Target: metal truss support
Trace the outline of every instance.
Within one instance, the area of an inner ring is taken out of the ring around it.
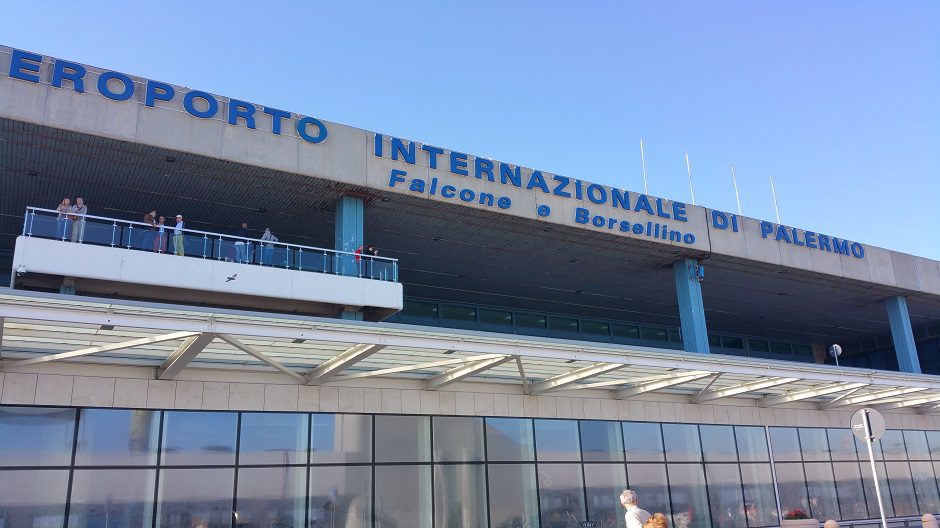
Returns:
[[[701,393],[690,398],[691,403],[701,403],[718,399],[747,393],[798,381],[798,378],[787,378],[775,377],[724,388]]]
[[[843,406],[856,405],[900,396],[920,391],[927,390],[926,388],[914,388],[895,388],[871,393],[859,396],[838,398],[820,405],[820,410],[826,410]]]
[[[216,334],[207,332],[192,336],[186,339],[157,369],[156,378],[162,380],[172,379],[196,357],[216,336]]]
[[[227,334],[218,334],[218,338],[264,363],[302,383],[306,381],[304,376],[293,371],[277,361],[267,356],[250,346]]]
[[[306,385],[317,385],[325,383],[340,372],[352,365],[365,359],[383,349],[386,345],[372,344],[359,344],[352,347],[327,361],[306,375]]]
[[[529,383],[527,378],[525,372],[523,365],[521,356],[515,356],[515,360],[523,386],[523,393],[527,395],[529,388]]]
[[[940,395],[935,395],[924,397],[897,401],[873,406],[879,410],[891,410],[934,403],[940,401]]]
[[[333,377],[330,381],[334,383],[348,380],[382,376],[418,370],[424,370],[438,367],[469,363],[475,361],[497,357],[503,357],[498,355],[481,355],[471,357],[446,360],[393,367],[371,371]]]
[[[761,398],[758,402],[758,407],[768,407],[777,405],[835,393],[855,389],[867,385],[862,383],[837,383],[830,385],[802,390],[792,391],[779,396]]]
[[[536,395],[558,390],[565,386],[619,369],[625,366],[624,364],[600,363],[578,369],[546,379],[542,381],[530,384],[528,392],[529,395]]]
[[[436,390],[448,385],[464,379],[500,365],[514,359],[514,356],[504,356],[494,358],[479,360],[449,370],[425,380],[423,385],[425,390]]]
[[[701,372],[699,373],[687,373],[684,375],[680,374],[664,377],[657,380],[649,381],[645,382],[623,389],[614,392],[613,397],[617,399],[625,399],[637,395],[679,385],[714,375],[714,372]]]
[[[97,353],[115,351],[140,346],[186,338],[197,334],[193,332],[177,332],[166,334],[150,337],[80,349],[73,351],[47,355],[23,360],[4,362],[0,370],[7,370],[30,365],[83,356]]]

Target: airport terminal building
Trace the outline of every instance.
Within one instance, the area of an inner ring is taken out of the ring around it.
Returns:
[[[880,525],[874,484],[879,482],[887,515],[898,526],[940,506],[940,263],[841,237],[714,210],[318,119],[267,106],[8,47],[0,47],[0,270],[11,282],[0,290],[0,528],[106,527],[561,528],[592,520],[597,527],[624,527],[620,490],[635,489],[643,508],[668,515],[674,527],[777,527],[791,509],[858,527]],[[876,446],[876,474],[849,428],[850,415],[863,406],[882,411],[888,429]],[[844,349],[837,366],[826,350],[835,343]]]

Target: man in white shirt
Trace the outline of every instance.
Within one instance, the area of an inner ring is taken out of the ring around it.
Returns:
[[[623,490],[620,496],[620,501],[626,510],[625,516],[626,528],[643,528],[644,523],[652,516],[648,512],[638,507],[636,503],[636,493],[631,490]]]

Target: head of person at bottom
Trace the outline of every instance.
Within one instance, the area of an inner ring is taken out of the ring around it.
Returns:
[[[643,526],[643,528],[669,528],[669,526],[666,517],[663,513],[655,513],[647,520]]]

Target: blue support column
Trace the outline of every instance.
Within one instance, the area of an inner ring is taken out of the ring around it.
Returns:
[[[895,350],[900,372],[921,374],[921,370],[905,297],[898,296],[890,298],[885,301]]]
[[[693,259],[684,259],[673,263],[673,270],[675,279],[684,350],[689,352],[704,353],[710,352],[700,283],[696,274],[697,261]]]
[[[336,204],[335,223],[335,249],[339,251],[353,252],[363,244],[364,203],[361,199],[344,195]],[[360,274],[359,264],[352,255],[340,255],[333,259],[334,263],[334,272],[342,275],[355,276]],[[340,316],[344,319],[362,320],[362,311],[348,311],[344,310]]]

